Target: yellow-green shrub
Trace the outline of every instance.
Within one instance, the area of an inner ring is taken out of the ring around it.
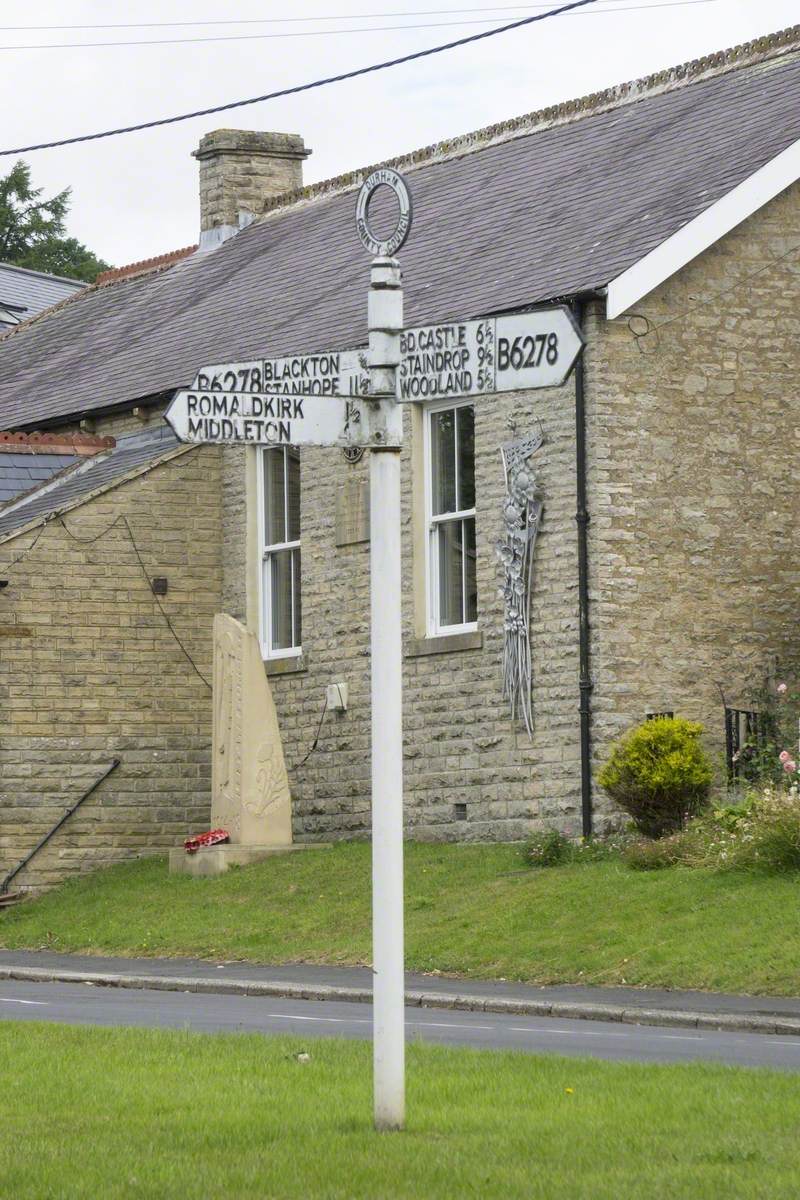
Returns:
[[[599,783],[613,800],[631,816],[638,829],[647,836],[657,838],[682,828],[688,818],[699,812],[705,804],[712,780],[712,769],[707,756],[699,742],[702,726],[679,718],[660,718],[645,722],[631,731],[613,746],[608,761],[599,773]]]

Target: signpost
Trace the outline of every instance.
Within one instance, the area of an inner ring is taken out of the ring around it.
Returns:
[[[268,445],[367,446],[400,446],[402,439],[402,420],[397,405],[376,404],[355,398],[299,394],[275,394],[259,392],[204,391],[199,389],[177,391],[165,415],[179,439],[184,442]]]
[[[399,448],[373,449],[370,454],[371,596],[371,731],[373,981],[373,1103],[375,1127],[380,1130],[402,1130],[405,1120],[405,1020],[403,865],[403,831],[401,481]],[[400,415],[396,401],[397,371],[400,362],[403,319],[403,297],[399,262],[392,255],[403,245],[411,224],[411,202],[405,183],[399,188],[397,173],[376,170],[362,185],[357,207],[357,228],[364,246],[374,254],[368,300],[370,394]],[[370,198],[381,185],[394,189],[400,209],[398,228],[386,243],[374,239],[368,224]]]
[[[416,327],[402,331],[400,359],[396,374],[396,397],[398,401],[421,401],[559,386],[564,383],[585,343],[569,309],[561,305],[510,315]],[[367,357],[363,350],[347,350],[203,368],[192,386],[209,391],[245,391],[328,396],[366,396],[370,390]]]
[[[369,390],[369,377],[367,355],[364,350],[347,350],[308,355],[301,355],[204,367],[195,378],[192,388],[213,392],[265,392],[290,395],[299,394],[326,396],[351,396],[366,395]]]
[[[563,305],[517,314],[407,329],[401,337],[402,357],[397,380],[397,398],[401,401],[418,401],[558,386],[564,382],[583,347],[583,338],[569,310]]]
[[[412,203],[408,187],[398,172],[382,167],[367,177],[357,198],[356,227],[363,245],[373,256],[368,302],[369,351],[349,350],[220,364],[200,369],[191,388],[177,392],[165,416],[181,441],[232,444],[370,447],[371,639],[373,998],[374,1121],[377,1129],[403,1129],[405,1112],[403,856],[403,807],[400,492],[401,403],[557,386],[563,383],[584,346],[583,338],[567,307],[555,306],[517,314],[404,329],[400,266],[394,255],[404,243],[412,223]],[[370,200],[381,186],[393,190],[399,208],[396,228],[389,238],[377,238],[369,223]]]

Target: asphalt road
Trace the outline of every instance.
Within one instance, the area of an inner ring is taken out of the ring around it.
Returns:
[[[366,1004],[126,989],[100,988],[85,984],[37,983],[4,980],[0,985],[0,1019],[46,1021],[85,1025],[183,1028],[199,1031],[287,1033],[308,1038],[331,1036],[370,1039],[372,1010]],[[791,1070],[800,1070],[800,1038],[754,1034],[657,1027],[436,1009],[407,1008],[407,1038],[451,1045],[594,1057],[613,1060],[652,1062],[714,1061],[744,1066],[767,1066]]]

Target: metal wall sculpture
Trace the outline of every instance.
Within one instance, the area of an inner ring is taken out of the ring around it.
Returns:
[[[510,703],[512,719],[520,712],[530,737],[533,731],[532,696],[532,664],[529,621],[534,552],[543,509],[543,502],[537,489],[535,477],[528,460],[543,445],[544,437],[542,431],[504,444],[501,448],[506,488],[506,498],[503,505],[504,535],[496,547],[504,578],[500,592],[505,602],[503,673],[503,693]]]

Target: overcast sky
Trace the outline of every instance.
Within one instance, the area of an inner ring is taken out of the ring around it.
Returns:
[[[800,0],[599,0],[586,11],[565,15],[409,65],[293,97],[141,133],[27,155],[36,185],[51,193],[70,185],[74,191],[68,231],[116,266],[195,242],[198,232],[197,163],[189,156],[203,134],[217,127],[299,132],[314,152],[305,165],[306,183],[322,179],[568,98],[583,95],[789,26],[800,19]],[[340,0],[336,3],[290,0],[31,0],[23,5],[3,5],[0,38],[1,149],[122,126],[263,93],[435,45],[535,12],[542,2],[500,8],[495,1],[459,0]],[[148,45],[13,49],[8,46],[191,39],[236,39]],[[47,29],[43,26],[94,26],[131,23],[130,28]],[[0,170],[4,175],[15,159],[4,158]]]

